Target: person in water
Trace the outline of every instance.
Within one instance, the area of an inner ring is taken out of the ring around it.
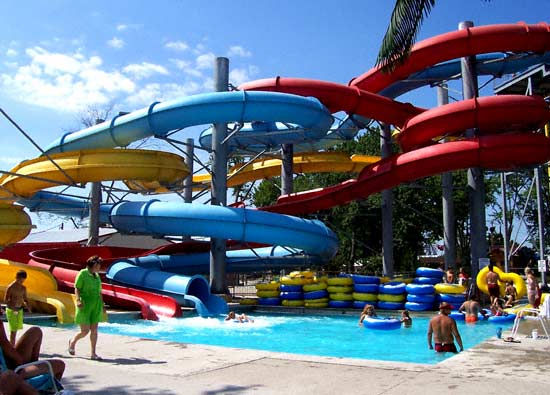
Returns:
[[[410,316],[409,310],[404,310],[401,315],[401,317],[400,321],[403,325],[405,327],[411,327],[412,325],[412,319]]]
[[[432,318],[429,323],[427,338],[429,349],[434,349],[434,345],[432,345],[432,337],[434,338],[435,344],[435,352],[451,352],[456,353],[458,352],[454,342],[456,341],[460,347],[460,351],[463,351],[463,346],[461,337],[457,328],[456,321],[451,317],[449,317],[452,307],[449,303],[443,301],[440,305],[440,314]]]
[[[244,313],[237,315],[236,315],[234,311],[230,311],[225,318],[225,321],[231,321],[229,320],[237,321],[241,323],[248,322],[252,323],[255,321],[249,317],[245,314]]]
[[[480,312],[486,319],[486,313],[481,307],[475,295],[472,295],[469,299],[462,304],[459,309],[459,312],[465,314],[465,323],[474,323],[478,321],[478,317]]]
[[[377,316],[373,305],[367,304],[364,307],[359,320],[359,326],[362,326],[365,318],[376,318]]]

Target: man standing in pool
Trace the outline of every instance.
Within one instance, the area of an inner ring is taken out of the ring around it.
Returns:
[[[449,303],[443,301],[440,305],[440,314],[430,320],[428,330],[427,337],[429,348],[433,350],[432,339],[432,334],[435,341],[435,352],[452,352],[456,353],[458,352],[454,343],[455,339],[458,344],[462,352],[463,348],[462,340],[457,328],[456,322],[453,318],[449,317],[452,307]]]

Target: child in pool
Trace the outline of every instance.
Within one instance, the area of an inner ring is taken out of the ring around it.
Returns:
[[[226,317],[225,320],[226,321],[232,320],[237,321],[241,323],[248,322],[252,323],[255,321],[249,317],[245,314],[244,313],[237,315],[236,315],[234,311],[230,311]]]
[[[411,327],[412,325],[412,318],[411,318],[408,310],[404,310],[401,315],[401,319],[400,320],[404,327]]]
[[[377,317],[375,310],[373,305],[367,304],[366,304],[363,309],[362,313],[361,313],[359,322],[359,326],[362,326],[365,318],[373,318]]]

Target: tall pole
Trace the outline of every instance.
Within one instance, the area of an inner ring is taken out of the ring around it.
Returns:
[[[185,140],[185,155],[184,160],[187,167],[189,171],[189,175],[185,178],[183,183],[184,187],[184,199],[185,203],[192,203],[193,184],[194,162],[193,156],[194,154],[194,141],[191,137]]]
[[[87,246],[97,246],[99,243],[100,210],[100,206],[102,198],[101,191],[101,182],[92,182],[91,185],[90,201],[89,210],[89,220],[88,237]],[[102,119],[96,119],[95,123],[98,124],[105,121]]]
[[[476,277],[479,270],[479,259],[487,256],[486,224],[485,221],[485,194],[484,175],[481,168],[470,168],[467,173],[468,179],[470,226],[470,245],[471,271],[472,277]],[[475,68],[475,56],[461,58],[461,68],[463,92],[463,97],[465,100],[477,97],[478,95],[477,74]],[[469,21],[464,21],[459,24],[459,29],[462,30],[473,27],[473,22]],[[470,129],[465,132],[466,137],[475,137],[476,133],[475,129]]]
[[[538,215],[539,237],[539,260],[545,260],[544,239],[544,225],[543,214],[542,191],[542,185],[541,181],[542,177],[542,169],[539,165],[535,170],[536,185],[537,191],[537,207]],[[546,270],[541,272],[541,279],[543,284],[546,284]]]
[[[393,277],[394,272],[393,263],[394,265],[393,248],[393,193],[391,189],[381,191],[382,205],[381,209],[382,229],[382,241],[383,263],[383,275],[386,276]],[[382,159],[391,156],[391,134],[390,125],[382,123],[382,134],[380,139],[381,153]]]
[[[282,161],[281,168],[281,195],[287,195],[293,192],[293,144],[282,144],[282,150],[281,157]]]
[[[455,217],[453,197],[453,179],[452,172],[446,172],[441,175],[442,187],[442,203],[444,234],[444,259],[445,269],[451,268],[456,269],[456,236]],[[449,103],[448,87],[447,84],[442,84],[437,87],[437,98],[439,106],[445,105]]]
[[[510,269],[509,264],[509,231],[508,220],[507,197],[507,186],[506,175],[503,171],[500,176],[501,180],[502,207],[502,211],[504,230],[503,228],[504,235],[503,239],[504,247],[504,267],[506,272],[509,272]]]
[[[227,167],[228,159],[227,146],[222,143],[227,135],[227,123],[217,123],[213,125],[212,142],[212,163],[211,204],[225,206],[227,202]],[[225,294],[227,289],[226,280],[226,243],[225,239],[211,238],[210,265],[210,284],[211,292],[215,294]],[[215,59],[214,77],[215,92],[223,92],[228,90],[229,78],[229,60],[224,57],[219,57]]]

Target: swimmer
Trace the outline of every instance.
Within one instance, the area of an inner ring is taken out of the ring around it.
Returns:
[[[465,314],[465,323],[474,323],[478,321],[478,314],[481,313],[485,319],[486,317],[487,319],[485,311],[481,309],[481,307],[475,295],[472,295],[469,300],[464,302],[459,308],[459,312]]]
[[[361,313],[359,322],[359,326],[362,326],[365,318],[376,318],[377,316],[373,305],[367,304],[366,304],[363,309],[362,313]]]
[[[462,340],[457,328],[456,322],[453,318],[449,317],[452,307],[451,305],[446,302],[442,302],[440,305],[440,314],[430,320],[428,330],[427,337],[429,348],[433,350],[432,340],[432,336],[434,337],[435,345],[435,352],[452,352],[456,353],[458,352],[454,343],[455,339],[458,344],[462,352],[463,348]]]
[[[412,327],[412,318],[411,318],[408,310],[404,310],[401,315],[401,317],[400,322],[403,323],[403,326],[409,328],[407,327]]]
[[[247,322],[254,323],[254,320],[249,317],[245,314],[244,313],[237,315],[236,315],[234,311],[230,311],[226,317],[225,316],[225,321],[234,320],[235,322],[239,322],[242,323]]]

